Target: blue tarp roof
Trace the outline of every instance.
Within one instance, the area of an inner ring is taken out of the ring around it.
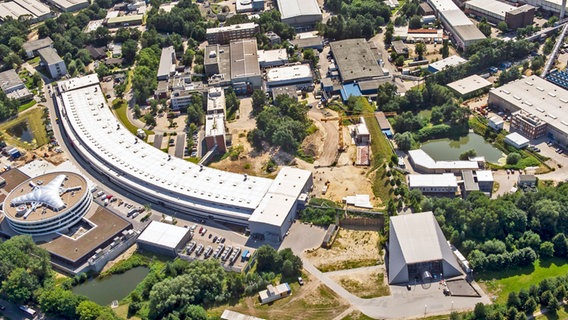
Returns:
[[[346,84],[342,85],[342,87],[340,91],[343,101],[347,101],[350,96],[356,96],[354,97],[362,96],[362,93],[358,85],[354,83],[350,83],[352,84]]]

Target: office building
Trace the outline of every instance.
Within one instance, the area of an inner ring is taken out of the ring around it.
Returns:
[[[254,38],[260,29],[258,24],[254,23],[244,23],[240,24],[232,25],[224,27],[210,28],[206,29],[206,34],[207,40],[209,45],[216,44],[228,44],[232,41],[241,39]]]
[[[53,42],[51,38],[48,37],[36,40],[32,40],[25,42],[22,46],[23,49],[26,53],[27,58],[30,59],[37,55],[38,54],[38,50],[41,49],[49,47],[53,48]]]
[[[49,47],[43,48],[38,50],[38,53],[44,66],[46,67],[49,72],[50,78],[57,79],[68,73],[67,71],[65,63],[62,59],[53,48]]]
[[[530,139],[534,139],[544,136],[555,141],[564,146],[568,146],[568,90],[561,87],[537,76],[533,75],[525,78],[510,82],[503,86],[489,90],[488,105],[504,109],[511,113],[511,131],[515,131]]]
[[[424,194],[428,194],[448,196],[455,196],[458,190],[458,186],[456,176],[452,173],[446,173],[442,174],[412,174],[408,175],[408,184],[410,191],[415,189],[419,190]]]
[[[274,87],[287,86],[291,86],[293,85],[297,88],[304,88],[308,87],[313,86],[313,76],[311,68],[308,64],[303,64],[299,65],[285,66],[269,69],[266,74],[266,86],[270,89]]]
[[[15,70],[11,69],[0,73],[0,87],[5,94],[6,94],[8,98],[15,99],[22,101],[32,99],[33,95],[25,85],[18,75]]]
[[[532,24],[534,19],[535,7],[529,5],[525,5],[517,7],[497,0],[470,0],[465,3],[465,13],[474,15],[487,20],[487,21],[496,25],[502,22],[506,22],[509,29],[515,29]]]
[[[436,13],[436,15],[444,27],[448,32],[456,47],[466,50],[468,46],[476,43],[486,38],[472,21],[467,16],[464,12],[460,10],[456,4],[451,0],[427,0],[427,3],[433,8]]]
[[[175,74],[176,68],[177,59],[176,58],[176,54],[173,46],[163,48],[161,52],[161,56],[159,66],[157,73],[157,80],[167,80]]]

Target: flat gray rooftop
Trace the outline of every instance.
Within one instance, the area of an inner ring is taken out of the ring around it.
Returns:
[[[503,86],[490,90],[490,96],[494,95],[519,109],[531,114],[540,120],[547,123],[563,133],[568,135],[568,90],[556,85],[537,76],[532,76],[510,82]]]
[[[258,60],[257,45],[256,39],[246,39],[242,40],[238,40],[230,42],[230,69],[231,79],[253,76],[260,76],[261,74],[260,68]]]
[[[365,39],[361,38],[362,39],[352,39],[337,41],[330,43],[331,49],[340,73],[343,82],[351,82],[355,80],[377,77],[384,75],[382,70],[378,63],[378,58],[372,51],[368,43]]]

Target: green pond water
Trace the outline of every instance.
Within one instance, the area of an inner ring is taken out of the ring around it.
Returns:
[[[91,300],[101,305],[110,305],[113,300],[119,300],[127,296],[146,276],[149,272],[149,269],[145,267],[136,267],[121,274],[117,274],[101,279],[92,279],[84,283],[77,286],[72,289],[73,293],[87,297]]]
[[[487,162],[498,163],[500,159],[504,157],[502,151],[493,146],[489,143],[485,141],[483,137],[474,133],[470,133],[466,136],[462,137],[458,140],[442,139],[431,140],[422,144],[420,148],[437,161],[446,161],[459,160],[459,156],[466,151],[472,149],[476,150],[478,156],[484,156]]]

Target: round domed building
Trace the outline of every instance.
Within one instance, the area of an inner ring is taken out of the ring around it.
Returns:
[[[3,207],[5,216],[11,228],[18,233],[39,236],[64,231],[78,222],[88,211],[93,199],[92,195],[88,190],[86,179],[81,175],[71,172],[51,172],[25,181],[13,189],[4,201]]]

